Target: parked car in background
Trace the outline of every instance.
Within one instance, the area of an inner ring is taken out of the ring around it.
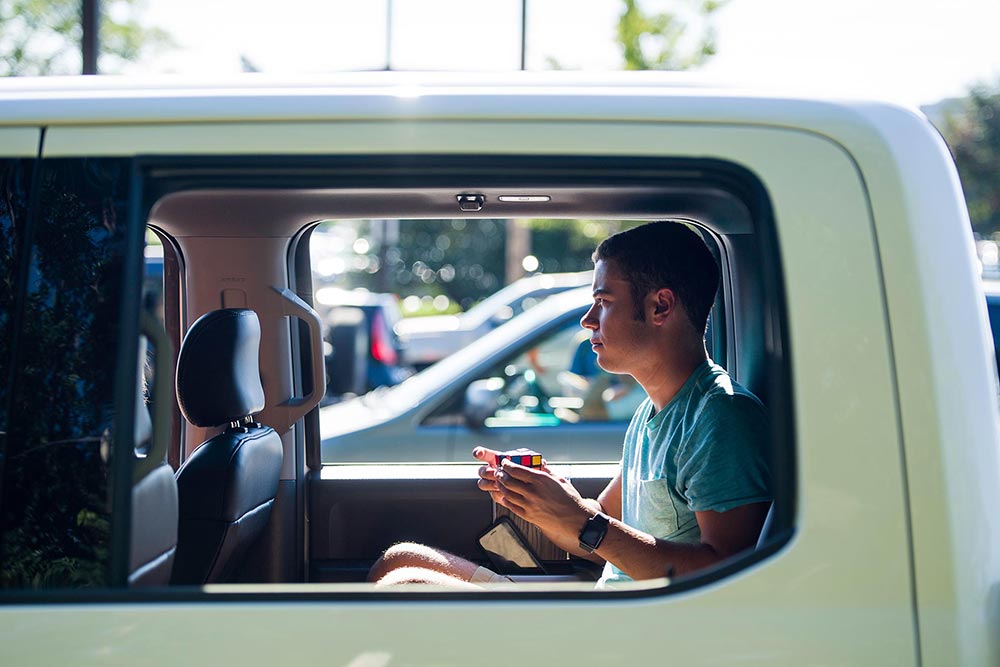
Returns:
[[[323,287],[316,291],[316,307],[323,323],[324,352],[327,384],[325,403],[333,402],[345,395],[358,395],[379,387],[396,385],[411,375],[414,369],[403,363],[404,344],[393,328],[401,317],[398,300],[394,295],[369,292],[365,290],[349,290],[333,287]]]
[[[163,320],[163,295],[164,264],[163,247],[159,245],[147,245],[144,250],[143,303],[144,309],[153,314],[162,324]]]
[[[407,341],[405,361],[419,368],[425,367],[442,359],[476,340],[493,329],[537,304],[547,297],[567,290],[591,284],[592,271],[570,273],[538,274],[520,279],[501,289],[466,312],[454,315],[436,315],[403,319],[396,324],[396,332]]]
[[[473,446],[483,445],[500,450],[524,446],[540,452],[550,461],[618,461],[621,456],[621,445],[628,420],[646,393],[628,376],[612,376],[599,368],[586,331],[578,323],[593,300],[589,287],[550,297],[542,305],[520,315],[452,355],[398,385],[320,409],[323,462],[469,461]]]

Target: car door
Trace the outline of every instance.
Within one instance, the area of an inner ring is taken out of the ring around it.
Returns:
[[[415,661],[462,662],[471,652],[487,664],[504,664],[558,654],[562,660],[595,663],[661,661],[665,655],[688,664],[737,663],[755,655],[762,662],[797,664],[820,654],[834,661],[875,664],[883,660],[911,665],[915,660],[915,639],[900,454],[900,445],[882,288],[864,183],[849,155],[824,137],[773,127],[664,125],[650,126],[583,124],[588,132],[572,125],[531,126],[529,122],[503,135],[521,146],[553,135],[581,140],[579,151],[662,151],[723,158],[758,203],[753,224],[723,234],[725,248],[733,255],[733,329],[739,336],[731,360],[750,377],[754,368],[785,368],[785,381],[773,376],[766,399],[775,425],[774,446],[782,448],[783,503],[794,503],[794,539],[750,557],[749,564],[710,571],[702,577],[662,588],[603,595],[528,590],[508,595],[409,597],[402,590],[390,593],[401,602],[393,615],[373,604],[356,623],[383,623],[406,631],[382,638],[387,652]],[[351,503],[350,490],[370,469],[350,480],[351,466],[324,465],[312,504],[315,531],[337,536],[339,528],[388,544],[396,538],[425,540],[463,554],[476,553],[472,526],[489,521],[489,508],[480,502],[476,515],[430,510],[431,489],[466,488],[469,511],[475,498],[474,472],[446,471],[452,479],[468,474],[464,481],[443,482],[444,468],[432,473],[415,466],[382,467],[381,488],[394,502],[378,508],[367,531],[361,520],[351,521],[372,496]],[[511,618],[531,631],[494,653],[481,651],[483,631]],[[750,288],[754,276],[769,286],[762,296]],[[443,645],[434,637],[445,623],[450,641]],[[615,638],[606,640],[608,618],[614,618]],[[762,317],[767,321],[759,330],[746,325]],[[669,647],[664,649],[663,628],[669,628]],[[714,222],[724,233],[726,214]],[[864,619],[879,618],[877,629]],[[493,130],[511,129],[500,122]]]

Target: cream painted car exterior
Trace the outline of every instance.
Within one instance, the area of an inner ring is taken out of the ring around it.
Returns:
[[[337,598],[352,586],[241,586],[225,590],[278,594],[241,601],[96,601],[80,604],[32,604],[0,607],[0,642],[5,664],[143,664],[322,665],[716,664],[986,665],[1000,661],[1000,443],[995,369],[971,234],[957,177],[942,140],[922,117],[908,110],[880,104],[820,101],[671,86],[668,79],[494,79],[472,84],[467,79],[358,76],[321,83],[132,88],[126,81],[16,82],[0,87],[0,153],[34,156],[39,126],[47,126],[44,156],[248,154],[525,154],[717,158],[744,166],[764,183],[773,208],[786,291],[798,482],[798,515],[792,540],[769,558],[713,585],[674,594],[630,599],[463,599]],[[522,630],[514,641],[496,641],[497,627]]]

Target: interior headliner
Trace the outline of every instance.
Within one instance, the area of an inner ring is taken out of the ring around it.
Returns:
[[[317,220],[347,218],[443,219],[456,218],[534,218],[685,219],[701,222],[723,235],[753,233],[751,213],[740,199],[721,188],[695,184],[652,186],[572,186],[534,187],[501,186],[478,187],[473,183],[460,187],[291,189],[241,188],[190,190],[174,192],[159,199],[151,210],[149,223],[174,236],[236,237],[241,236],[290,236],[306,225]],[[478,194],[485,198],[480,211],[461,210],[456,197],[461,194]],[[549,196],[547,202],[501,202],[498,196]]]

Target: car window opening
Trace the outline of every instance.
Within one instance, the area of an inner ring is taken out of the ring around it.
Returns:
[[[146,346],[140,411],[152,414],[153,433],[138,453],[145,456],[158,434],[166,434],[165,469],[185,471],[206,451],[199,444],[270,426],[253,400],[220,437],[210,423],[193,420],[172,391],[149,390],[171,376],[164,362],[178,363],[197,303],[217,301],[214,313],[255,312],[263,323],[274,317],[248,283],[256,271],[285,270],[298,295],[309,300],[318,317],[322,372],[294,369],[296,397],[318,392],[319,404],[296,433],[307,468],[303,476],[289,460],[287,443],[271,438],[268,492],[237,510],[245,518],[267,505],[256,530],[267,533],[266,525],[302,521],[286,490],[299,486],[311,516],[337,519],[311,521],[303,574],[272,578],[276,563],[249,540],[236,542],[239,554],[231,561],[190,566],[190,548],[185,550],[184,506],[208,487],[192,492],[180,472],[180,546],[173,562],[185,564],[169,581],[177,591],[191,584],[237,583],[271,577],[271,583],[364,584],[380,555],[394,543],[427,543],[513,575],[535,575],[515,583],[551,586],[567,595],[592,594],[602,568],[551,542],[538,528],[496,504],[476,487],[480,463],[472,457],[473,448],[535,452],[588,498],[597,498],[617,473],[624,436],[635,410],[648,396],[630,374],[608,372],[600,366],[592,332],[580,323],[595,303],[593,249],[602,238],[649,221],[611,218],[508,221],[488,218],[333,218],[312,224],[287,262],[282,245],[269,240],[271,256],[241,257],[240,242],[229,240],[224,262],[211,237],[177,233],[168,208],[151,219],[143,253],[142,310],[166,337]],[[764,364],[764,314],[746,306],[763,292],[758,274],[764,269],[753,235],[726,235],[704,222],[694,226],[722,268],[721,286],[708,315],[705,344],[711,358],[722,363],[766,401],[775,394]],[[741,567],[755,558],[753,548],[691,579],[673,573],[625,584],[620,590],[674,590]],[[490,555],[479,540],[491,527],[538,559],[541,566],[510,570],[503,553]],[[311,348],[308,317],[288,318],[300,350]],[[769,527],[762,532],[758,554],[775,547]],[[216,195],[207,190],[191,196],[195,211]],[[522,235],[516,255],[509,254],[511,229]],[[268,383],[265,354],[261,351],[261,381]],[[532,596],[543,589],[528,586],[516,592]],[[269,344],[266,324],[256,345]],[[772,533],[787,536],[787,524]]]

